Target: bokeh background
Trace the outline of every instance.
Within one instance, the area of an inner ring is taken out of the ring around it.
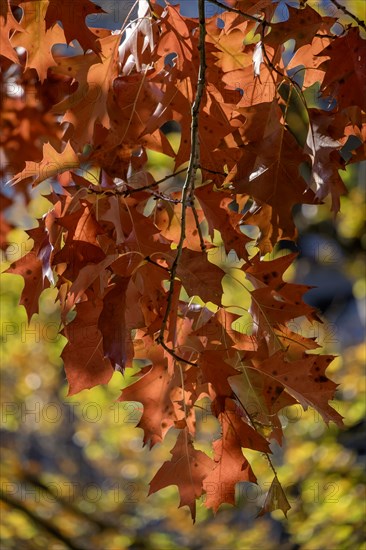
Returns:
[[[341,213],[333,220],[328,204],[297,208],[296,220],[301,236],[298,245],[299,256],[295,266],[287,272],[288,279],[316,286],[305,298],[321,312],[324,324],[316,327],[304,324],[298,327],[305,335],[316,336],[324,352],[339,354],[327,372],[340,384],[333,406],[345,417],[345,429],[340,431],[335,425],[326,426],[315,411],[292,407],[284,410],[282,418],[286,439],[283,449],[273,445],[274,462],[292,508],[285,519],[279,510],[265,517],[255,518],[271,481],[265,459],[253,450],[247,455],[258,478],[259,488],[247,483],[237,485],[237,508],[223,505],[215,517],[199,501],[197,524],[192,526],[188,509],[178,509],[179,497],[174,486],[147,497],[149,482],[163,461],[168,460],[175,434],[168,435],[164,443],[149,450],[142,447],[142,431],[135,428],[141,412],[139,403],[116,403],[122,389],[131,382],[134,370],[124,377],[116,372],[109,384],[67,398],[67,386],[60,356],[65,340],[58,332],[60,321],[54,289],[46,290],[41,299],[40,313],[28,325],[24,308],[17,305],[23,282],[20,276],[1,274],[1,454],[1,549],[50,550],[83,549],[87,550],[166,549],[309,550],[365,549],[365,369],[365,227],[365,196],[366,164],[350,165],[341,175],[350,193],[342,199]],[[13,202],[4,209],[4,217],[13,228],[9,235],[10,245],[2,251],[2,270],[29,250],[31,244],[25,232],[51,206],[43,196],[49,188],[47,183],[29,192],[30,203],[25,207],[24,196],[5,186],[2,190],[4,200],[12,195]],[[208,411],[202,410],[198,416],[199,448],[209,452],[216,426]],[[171,160],[150,154],[150,171],[158,178],[172,172]],[[116,19],[116,2],[99,2],[111,12],[110,18]],[[195,2],[182,0],[186,15],[192,15]],[[126,8],[134,2],[120,2],[118,17],[123,19]],[[356,13],[362,3],[350,2]],[[170,135],[172,141],[180,139],[178,135]]]

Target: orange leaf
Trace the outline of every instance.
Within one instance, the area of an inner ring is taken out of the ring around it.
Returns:
[[[75,152],[70,143],[67,143],[63,151],[60,153],[54,149],[50,143],[45,143],[43,146],[43,158],[41,162],[35,162],[27,161],[25,169],[14,176],[11,184],[16,184],[29,178],[33,178],[32,184],[35,185],[51,177],[53,177],[72,168],[77,168],[79,165],[79,160]]]
[[[180,503],[179,507],[187,505],[190,508],[193,521],[195,521],[196,513],[196,499],[202,495],[203,491],[203,481],[214,465],[213,461],[205,454],[201,451],[198,451],[194,448],[190,434],[184,429],[179,433],[176,444],[171,451],[172,457],[171,461],[166,461],[161,467],[150,483],[149,495],[165,487],[172,485],[177,485],[180,495]]]

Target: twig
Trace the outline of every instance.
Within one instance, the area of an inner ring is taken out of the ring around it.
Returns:
[[[169,179],[174,177],[186,171],[186,168],[183,169],[168,175],[153,183],[138,188],[126,189],[120,189],[116,188],[108,189],[109,188],[103,189],[95,189],[92,185],[87,188],[88,192],[92,194],[103,195],[120,195],[126,197],[138,192],[147,190],[152,189],[163,183]],[[175,200],[174,198],[170,200]]]
[[[130,193],[134,193],[143,190],[149,189],[159,185],[163,183],[169,179],[181,174],[187,170],[188,169],[184,168],[178,171],[168,175],[155,182],[152,184],[147,185],[140,188],[134,189],[129,189]]]
[[[246,13],[241,10],[227,5],[218,0],[208,0],[209,2],[219,7],[242,16],[252,21],[258,22],[259,23],[263,23],[264,20],[258,17],[250,15],[251,14]]]
[[[159,263],[152,260],[150,256],[147,256],[143,259],[149,263],[150,263],[170,273],[170,270],[164,266],[160,265]]]
[[[215,171],[207,168],[200,165],[200,167],[199,165],[200,170],[204,170],[206,172],[216,175],[220,175],[225,177],[229,174],[227,174],[223,172]]]
[[[344,6],[337,1],[339,0],[330,0],[333,4],[335,6],[340,10],[346,15],[352,18],[356,23],[366,31],[366,26],[365,22],[352,13]]]
[[[332,39],[332,40],[337,38],[342,35],[332,35],[316,33],[315,32],[314,36],[320,38],[325,38]]]
[[[177,354],[170,348],[167,345],[163,339],[160,339],[160,335],[159,335],[156,341],[178,362],[182,362],[189,365],[196,367],[197,367],[197,364],[183,358]]]
[[[154,191],[152,191],[152,195],[153,195],[155,200],[163,200],[170,203],[177,204],[179,204],[183,201],[180,199],[176,199],[172,198],[167,195],[166,194]]]
[[[199,14],[199,43],[198,48],[200,57],[198,78],[196,94],[191,111],[191,150],[187,172],[182,192],[181,230],[175,258],[171,269],[170,284],[168,293],[167,304],[157,341],[169,353],[178,360],[183,360],[177,357],[173,350],[167,346],[164,340],[164,336],[169,316],[171,311],[177,270],[183,249],[183,244],[186,237],[186,215],[187,207],[192,204],[192,192],[198,166],[199,156],[199,144],[198,125],[199,113],[205,85],[206,61],[205,41],[206,33],[205,6],[205,0],[198,0]],[[185,361],[184,362],[192,365],[193,363]]]
[[[197,211],[193,201],[192,200],[191,206],[192,210],[195,220],[195,222],[199,237],[200,241],[200,246],[202,251],[205,251],[206,249],[206,245],[204,241],[201,229]]]

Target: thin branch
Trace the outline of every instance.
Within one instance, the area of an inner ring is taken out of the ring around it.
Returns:
[[[143,190],[147,190],[155,187],[163,183],[169,179],[181,174],[187,170],[187,168],[183,168],[178,171],[168,175],[155,182],[152,184],[147,185],[140,188],[132,189],[127,190],[129,194],[132,194]]]
[[[198,0],[199,14],[199,43],[198,47],[199,53],[199,70],[196,94],[191,111],[191,152],[185,181],[183,186],[182,197],[181,231],[176,254],[171,270],[170,283],[166,309],[157,340],[164,348],[169,353],[178,360],[173,350],[168,347],[164,340],[164,335],[171,310],[173,301],[176,273],[183,250],[183,244],[186,237],[186,217],[187,207],[192,204],[192,193],[199,163],[199,145],[198,121],[200,108],[205,86],[206,60],[205,42],[206,32],[205,5],[205,0]],[[190,362],[187,364],[194,364]]]
[[[197,211],[193,201],[192,202],[191,206],[195,221],[195,222],[199,237],[201,250],[204,251],[206,250],[206,245],[204,241],[201,229]]]
[[[182,200],[180,199],[176,199],[172,198],[167,195],[163,193],[152,191],[152,195],[153,195],[155,200],[163,200],[167,202],[172,203],[176,205],[182,203]]]
[[[337,38],[342,35],[332,35],[316,33],[315,32],[314,36],[320,38],[325,38],[332,39],[332,40]]]
[[[366,26],[365,22],[352,13],[344,6],[337,1],[339,0],[330,0],[333,4],[335,6],[340,10],[346,15],[350,17],[362,28],[366,31]]]
[[[216,175],[220,175],[226,177],[229,175],[223,172],[215,171],[207,168],[200,165],[199,167],[202,172],[203,169],[203,171]]]
[[[152,260],[150,256],[147,256],[143,259],[149,263],[150,263],[170,273],[170,270],[167,268],[161,265],[153,260]]]
[[[117,188],[107,189],[96,189],[92,186],[88,186],[87,190],[89,193],[99,195],[120,195],[124,197],[127,197],[135,193],[155,188],[169,179],[174,177],[186,171],[188,169],[184,168],[183,169],[168,175],[153,183],[137,188],[125,188],[121,189]],[[165,196],[163,200],[167,200]],[[175,200],[174,198],[170,200]]]
[[[160,335],[159,335],[156,341],[178,362],[182,362],[191,366],[197,367],[197,364],[185,359],[177,354],[170,348],[167,345],[163,339],[160,339]]]
[[[218,0],[208,0],[208,2],[213,4],[228,11],[235,13],[244,17],[252,21],[258,22],[259,23],[263,23],[264,20],[258,17],[249,14],[244,12],[241,10],[227,5]]]

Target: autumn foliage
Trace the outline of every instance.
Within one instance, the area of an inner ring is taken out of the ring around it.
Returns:
[[[142,402],[143,410],[138,427],[142,428],[144,444],[153,447],[173,428],[178,435],[169,460],[163,464],[150,483],[150,494],[169,485],[178,485],[181,506],[188,505],[194,520],[196,500],[204,494],[205,505],[216,512],[222,502],[234,504],[236,483],[257,480],[245,455],[245,448],[264,453],[275,477],[260,514],[280,507],[286,514],[289,506],[271,461],[270,440],[282,443],[281,410],[296,403],[316,409],[326,422],[341,423],[341,417],[329,404],[337,387],[325,373],[334,356],[317,354],[318,342],[296,331],[296,318],[319,323],[317,312],[303,301],[308,287],[288,282],[284,276],[297,254],[278,254],[279,241],[296,241],[297,231],[293,218],[294,205],[329,203],[335,215],[346,190],[338,170],[365,159],[366,59],[365,24],[356,17],[343,26],[303,2],[280,20],[272,0],[227,2],[225,11],[208,18],[203,0],[198,0],[199,18],[188,18],[168,2],[139,0],[137,17],[117,32],[88,26],[86,16],[104,11],[88,0],[61,1],[8,0],[1,3],[1,74],[3,90],[2,176],[28,202],[31,187],[48,182],[50,208],[28,233],[33,249],[7,269],[25,279],[20,301],[30,318],[37,312],[40,293],[52,284],[57,288],[66,345],[62,353],[70,395],[109,381],[114,371],[139,366],[136,381],[122,391],[120,400]],[[195,413],[204,398],[211,400],[211,410],[221,426],[221,436],[214,441],[211,457],[195,447]],[[173,158],[174,171],[156,180],[148,166],[151,151]],[[242,303],[227,303],[225,287],[231,280],[241,287]],[[181,129],[178,148],[170,140],[169,126]],[[9,226],[3,216],[2,247],[6,249]],[[14,194],[4,193],[4,210],[11,204]]]

